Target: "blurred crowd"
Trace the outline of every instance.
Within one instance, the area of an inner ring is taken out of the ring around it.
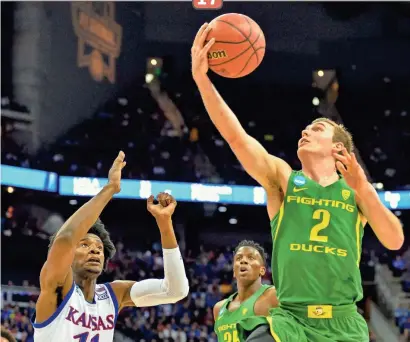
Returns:
[[[28,157],[23,146],[18,145],[10,138],[15,130],[14,126],[6,120],[2,120],[2,163],[49,170],[68,175],[105,177],[115,155],[119,149],[124,149],[127,159],[126,178],[153,179],[159,180],[219,182],[241,184],[256,184],[245,172],[206,114],[199,93],[190,76],[179,75],[180,79],[164,78],[157,90],[149,85],[133,87],[107,102],[89,119],[72,128],[50,147],[41,151],[34,157]],[[344,88],[336,105],[346,125],[353,135],[357,147],[374,181],[384,184],[384,188],[393,189],[409,187],[407,176],[410,171],[410,166],[402,162],[406,152],[402,147],[410,145],[410,102],[407,94],[408,86],[396,83],[386,77],[371,87],[359,90]],[[301,167],[296,155],[297,143],[303,128],[312,120],[320,115],[312,104],[312,88],[298,87],[287,87],[262,84],[244,88],[239,81],[220,88],[221,94],[237,115],[246,130],[266,147],[269,152],[288,161],[293,168],[297,169]],[[7,107],[5,98],[2,107]]]
[[[410,341],[410,247],[393,255],[389,253],[385,253],[379,258],[380,262],[377,271],[378,275],[377,279],[378,289],[378,303],[387,317],[392,318],[399,329],[402,336],[402,342]]]
[[[76,176],[106,177],[113,159],[120,149],[126,153],[127,167],[124,171],[124,178],[197,182],[197,181],[214,182],[217,175],[207,157],[198,145],[195,130],[190,130],[184,124],[183,120],[179,121],[180,126],[176,127],[164,114],[164,105],[160,100],[154,98],[151,91],[146,87],[133,88],[133,96],[121,96],[110,101],[91,118],[74,127],[61,137],[51,146],[38,152],[35,157],[29,157],[24,146],[18,145],[12,137],[18,129],[6,117],[2,122],[2,163],[18,166],[49,170],[62,174]],[[173,104],[168,101],[165,106]]]
[[[121,311],[117,323],[117,328],[125,335],[135,341],[177,341],[181,342],[190,341],[204,341],[217,342],[216,336],[213,331],[213,318],[212,307],[220,300],[231,294],[235,290],[232,274],[233,249],[229,247],[209,250],[201,246],[197,254],[188,249],[185,254],[185,266],[190,285],[190,292],[187,298],[175,304],[171,304],[145,308],[127,308]],[[98,282],[102,283],[120,279],[142,280],[148,278],[163,278],[163,262],[160,243],[156,242],[145,251],[128,250],[122,242],[116,242],[117,254],[108,264],[107,271],[99,278]],[[8,286],[23,285],[25,290],[20,289],[12,290],[12,296],[8,298],[6,292],[2,291],[3,306],[1,316],[1,324],[12,332],[18,342],[33,342],[33,330],[29,320],[33,313],[37,295],[30,291],[30,284],[37,284],[37,279],[30,279],[18,284],[9,281]],[[263,279],[264,283],[271,283],[271,274],[269,266],[268,271]],[[32,243],[37,243],[38,237],[32,236]]]

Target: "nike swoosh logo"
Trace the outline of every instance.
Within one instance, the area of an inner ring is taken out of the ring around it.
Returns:
[[[293,192],[297,193],[298,192],[309,189],[307,188],[298,188],[294,187],[293,190]]]

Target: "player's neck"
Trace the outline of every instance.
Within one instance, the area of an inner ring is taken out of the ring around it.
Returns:
[[[74,280],[75,282],[79,287],[82,291],[85,299],[87,300],[85,301],[92,303],[94,299],[96,282],[96,279],[86,278],[88,279],[81,278],[78,276],[74,276]]]
[[[250,297],[259,289],[262,284],[260,279],[249,285],[247,285],[245,286],[238,283],[238,300],[242,303]]]
[[[337,173],[334,160],[333,158],[316,158],[313,156],[305,159],[302,163],[302,170],[305,175],[319,184],[323,186],[329,185],[335,182],[339,179],[339,175]]]

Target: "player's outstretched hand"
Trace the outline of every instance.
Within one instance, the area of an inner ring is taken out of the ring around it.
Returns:
[[[121,191],[121,172],[124,167],[125,167],[126,163],[124,160],[125,159],[125,155],[123,151],[120,151],[118,155],[114,161],[109,171],[108,178],[108,182],[114,186],[114,190],[116,194],[117,193]]]
[[[155,219],[170,219],[177,205],[177,203],[173,196],[167,193],[161,192],[157,197],[158,204],[154,204],[154,196],[152,195],[148,198],[147,203],[147,208],[149,212],[153,215]]]
[[[204,23],[201,27],[197,33],[195,38],[191,49],[192,67],[192,73],[194,80],[199,77],[205,75],[208,71],[209,67],[208,62],[208,52],[209,50],[215,42],[215,39],[213,38],[205,44],[206,38],[211,29],[208,23]]]
[[[339,171],[342,175],[346,182],[356,193],[367,186],[368,182],[364,170],[358,162],[353,152],[349,154],[345,148],[342,149],[342,155],[336,152],[333,154],[336,160],[336,166]]]

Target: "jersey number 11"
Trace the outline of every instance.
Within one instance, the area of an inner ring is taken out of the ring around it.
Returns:
[[[89,341],[88,340],[89,332],[87,332],[73,336],[74,339],[78,339],[78,342],[95,342],[99,342],[99,334],[94,335]]]

